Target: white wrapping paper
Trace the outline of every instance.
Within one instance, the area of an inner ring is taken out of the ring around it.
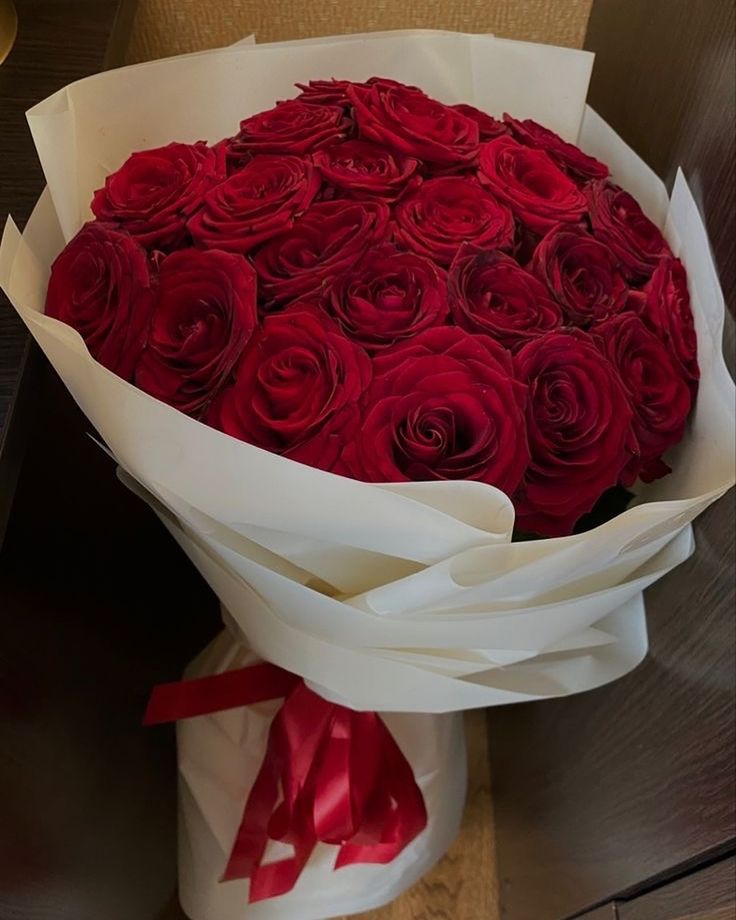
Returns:
[[[683,177],[679,175],[671,203],[656,176],[584,102],[592,59],[587,53],[467,35],[413,32],[254,47],[242,46],[112,71],[74,84],[32,109],[28,117],[49,184],[22,237],[9,221],[0,250],[0,283],[118,462],[170,516],[167,524],[222,598],[256,654],[303,675],[327,695],[357,708],[436,712],[577,692],[611,680],[634,667],[646,652],[641,590],[687,556],[691,538],[676,539],[693,518],[734,483],[734,388],[721,357],[723,303],[702,222]],[[696,409],[670,476],[642,491],[634,507],[585,535],[511,545],[513,506],[503,493],[480,483],[363,484],[310,468],[237,441],[188,418],[139,391],[93,361],[77,332],[42,314],[50,261],[86,218],[93,189],[135,149],[172,140],[217,139],[233,131],[240,118],[292,93],[292,82],[327,75],[363,78],[376,73],[418,84],[448,102],[465,100],[491,112],[534,116],[611,164],[614,177],[638,197],[687,266],[698,335],[702,378]]]
[[[246,908],[247,882],[217,885],[250,786],[260,765],[270,704],[190,720],[180,725],[182,902],[193,920],[316,918],[368,909],[399,894],[444,851],[457,826],[465,772],[457,716],[460,709],[566,695],[601,685],[636,667],[648,649],[642,591],[693,553],[692,520],[734,483],[734,388],[722,358],[723,301],[702,221],[683,176],[679,175],[670,201],[662,182],[585,103],[593,56],[585,52],[452,33],[404,32],[224,49],[112,71],[71,85],[32,109],[28,117],[48,184],[22,236],[9,220],[0,247],[0,284],[118,463],[120,478],[150,504],[222,600],[229,630],[257,655],[303,676],[314,689],[339,703],[382,712],[417,774],[431,815],[428,829],[390,867],[354,866],[331,872],[334,854],[321,847],[293,894]],[[376,74],[416,84],[446,102],[468,102],[492,113],[535,118],[609,164],[615,179],[637,197],[687,267],[703,372],[697,404],[684,441],[672,455],[673,475],[643,489],[627,512],[584,535],[511,544],[514,513],[509,497],[488,485],[458,482],[375,485],[351,481],[263,451],[199,424],[133,387],[94,362],[77,332],[42,314],[49,265],[87,218],[92,191],[136,149],[177,141],[217,140],[234,132],[240,119],[294,94],[293,82],[328,77],[363,79]],[[245,662],[239,644],[225,635],[196,662],[192,676]]]

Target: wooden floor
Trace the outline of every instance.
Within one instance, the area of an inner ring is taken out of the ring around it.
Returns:
[[[489,756],[485,712],[476,711],[465,714],[469,761],[469,789],[467,806],[460,835],[446,855],[417,885],[403,896],[386,907],[359,915],[359,920],[498,920],[494,841],[492,823],[492,806],[490,790]]]

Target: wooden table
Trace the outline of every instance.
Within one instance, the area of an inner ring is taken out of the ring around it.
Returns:
[[[122,63],[134,12],[135,0],[15,0],[18,16],[18,33],[14,47],[0,69],[0,220],[11,214],[22,229],[43,187],[43,177],[25,117],[25,110],[67,84],[95,72]],[[33,376],[37,360],[37,353],[24,326],[0,291],[0,546],[15,487],[35,390]]]

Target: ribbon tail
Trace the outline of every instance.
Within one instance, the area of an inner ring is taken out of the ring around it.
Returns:
[[[249,878],[257,871],[266,849],[268,841],[268,823],[278,796],[278,782],[272,765],[266,756],[250,792],[224,874],[221,881]]]
[[[260,865],[252,872],[249,894],[249,902],[253,903],[288,893],[294,888],[316,845],[316,838],[309,840],[304,840],[295,845],[295,856],[265,864]]]
[[[357,835],[355,841],[348,841],[340,847],[335,863],[335,869],[357,863],[385,864],[392,861],[426,828],[428,820],[425,801],[413,773],[411,766],[383,721],[376,715],[376,724],[380,729],[380,740],[382,769],[375,783],[372,796],[366,806],[364,820],[366,826],[382,828],[374,842],[369,842]]]

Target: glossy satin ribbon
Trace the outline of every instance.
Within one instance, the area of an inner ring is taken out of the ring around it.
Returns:
[[[271,724],[264,760],[247,800],[241,822],[222,880],[250,878],[250,902],[277,896],[292,890],[318,842],[340,846],[334,868],[357,863],[389,863],[427,826],[425,803],[410,766],[385,724],[375,712],[359,712],[328,702],[309,689],[299,677],[270,664],[265,663],[202,678],[161,685],[153,690],[143,722],[149,726],[279,698],[286,698]],[[286,842],[292,846],[293,856],[263,864],[263,859],[269,839]]]

